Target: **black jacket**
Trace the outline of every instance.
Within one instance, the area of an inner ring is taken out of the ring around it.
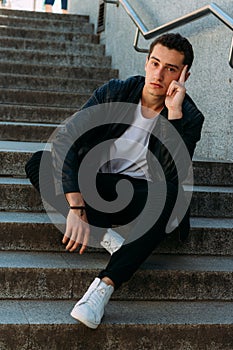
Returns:
[[[79,192],[78,180],[78,173],[79,167],[83,159],[93,147],[107,140],[117,138],[122,135],[130,124],[133,118],[135,109],[140,99],[145,82],[145,78],[141,76],[129,77],[126,81],[113,79],[101,87],[96,90],[81,110],[68,119],[58,130],[52,143],[52,154],[53,158],[55,183],[57,193]],[[176,184],[185,181],[190,170],[190,160],[192,157],[197,143],[200,139],[204,118],[190,97],[186,94],[183,104],[183,115],[182,119],[172,120],[167,120],[168,110],[164,108],[158,120],[150,138],[147,157],[149,170],[152,179],[160,181],[165,175],[166,180]],[[189,220],[187,214],[180,223],[182,230],[182,236],[186,237],[189,229]],[[95,162],[100,161],[95,158],[89,162],[90,172],[96,167]],[[158,162],[162,166],[158,167]]]

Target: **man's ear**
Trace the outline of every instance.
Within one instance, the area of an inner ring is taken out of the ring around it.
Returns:
[[[146,68],[149,60],[149,57],[147,56],[144,68],[146,72]]]

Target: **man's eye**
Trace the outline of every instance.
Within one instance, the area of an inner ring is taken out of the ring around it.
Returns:
[[[171,67],[167,67],[167,70],[171,72],[175,72],[175,69]]]

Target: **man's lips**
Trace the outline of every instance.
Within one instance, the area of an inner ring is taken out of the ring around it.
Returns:
[[[155,88],[163,88],[163,86],[162,85],[157,83],[151,82],[150,85]]]

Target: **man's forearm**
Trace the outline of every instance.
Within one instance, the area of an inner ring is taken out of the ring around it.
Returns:
[[[84,206],[85,204],[81,193],[79,192],[72,192],[70,193],[66,193],[65,195],[68,202],[70,206]]]

